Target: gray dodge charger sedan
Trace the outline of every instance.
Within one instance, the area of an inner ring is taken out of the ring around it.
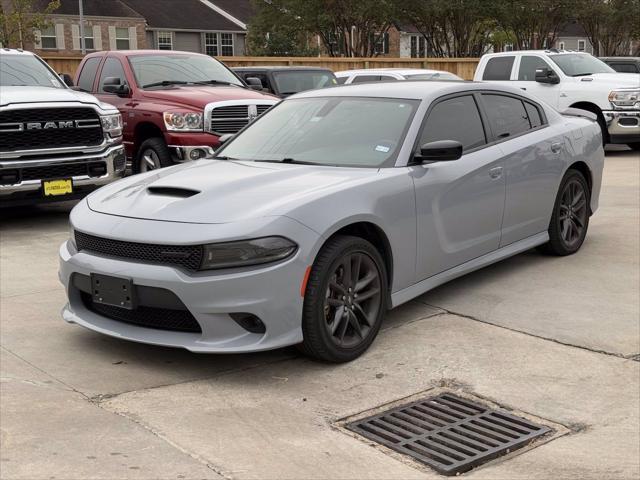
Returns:
[[[295,345],[317,359],[342,363],[360,356],[374,340],[386,311],[456,277],[534,247],[554,256],[578,252],[586,236],[590,216],[597,210],[604,158],[599,126],[588,112],[574,111],[562,115],[521,90],[481,83],[399,82],[395,84],[361,84],[299,94],[281,102],[222,146],[215,159],[191,162],[123,179],[95,192],[76,206],[71,214],[72,237],[60,249],[60,278],[67,290],[69,302],[62,311],[65,320],[111,336],[146,343],[184,348],[196,352],[250,352]]]

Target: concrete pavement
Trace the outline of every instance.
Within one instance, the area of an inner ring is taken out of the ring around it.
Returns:
[[[336,428],[337,420],[399,399],[440,388],[465,391],[561,425],[568,433],[519,455],[496,461],[466,475],[472,478],[594,478],[628,479],[640,477],[640,363],[631,359],[640,352],[640,218],[640,156],[620,148],[608,153],[600,211],[593,217],[585,248],[575,256],[556,260],[531,251],[445,285],[390,313],[378,340],[363,358],[348,365],[330,366],[313,363],[290,349],[255,355],[207,356],[119,341],[63,323],[59,314],[65,296],[57,280],[57,247],[66,238],[68,205],[6,212],[0,228],[0,477],[9,479],[90,478],[437,478],[436,472],[383,451]]]

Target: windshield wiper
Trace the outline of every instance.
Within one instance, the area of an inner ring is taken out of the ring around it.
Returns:
[[[205,80],[203,81],[198,81],[188,82],[190,83],[200,85],[224,85],[237,86],[241,86],[241,85],[230,82],[217,80]]]
[[[576,74],[572,75],[572,77],[576,77],[585,76],[593,75],[593,73],[578,73],[580,74]]]
[[[146,88],[158,86],[180,85],[189,83],[189,82],[177,80],[163,80],[165,81],[156,82],[148,84],[142,86],[142,88]]]
[[[263,163],[280,163],[289,164],[310,165],[318,165],[318,163],[314,162],[309,162],[297,160],[293,158],[285,158],[281,159],[264,159],[254,160],[252,161]]]

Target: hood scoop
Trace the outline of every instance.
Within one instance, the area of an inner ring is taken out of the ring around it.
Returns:
[[[164,196],[182,198],[188,198],[202,192],[196,190],[179,187],[153,186],[147,188],[148,193],[154,195]]]

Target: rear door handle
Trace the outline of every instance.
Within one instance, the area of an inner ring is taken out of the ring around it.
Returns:
[[[551,144],[551,151],[554,153],[558,153],[561,151],[562,147],[562,143],[558,142],[556,142]]]
[[[492,179],[497,179],[501,177],[502,176],[503,168],[501,167],[496,167],[489,170],[489,174]]]

